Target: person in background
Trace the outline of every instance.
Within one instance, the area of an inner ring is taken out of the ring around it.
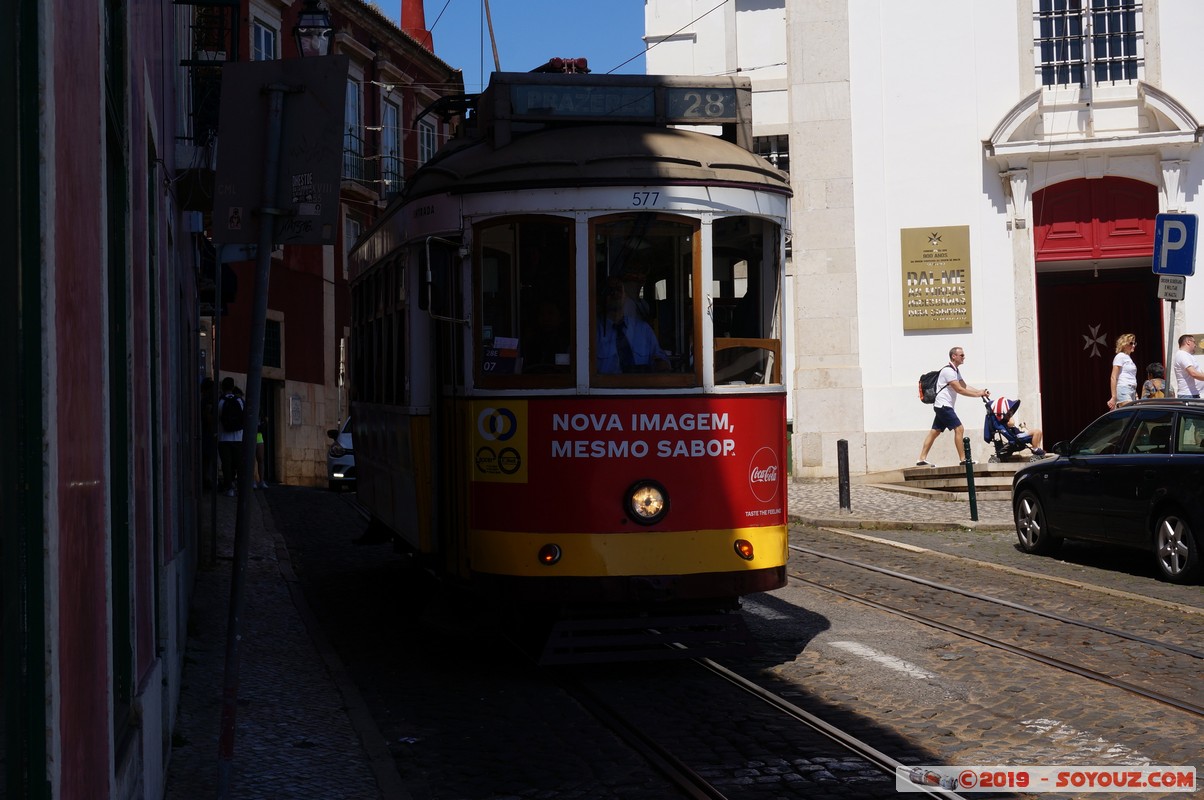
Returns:
[[[265,465],[265,451],[264,428],[267,422],[266,417],[261,416],[256,435],[255,454],[255,473],[254,477],[253,488],[259,489],[263,489],[267,488]]]
[[[930,449],[939,435],[946,430],[952,430],[959,463],[973,463],[965,450],[963,441],[964,435],[964,426],[955,411],[956,398],[958,394],[978,398],[989,397],[989,391],[969,387],[960,374],[960,367],[966,358],[962,347],[954,347],[949,352],[949,363],[941,371],[937,381],[937,391],[934,406],[934,420],[924,440],[916,466],[936,466],[927,460]]]
[[[1110,381],[1111,394],[1106,406],[1111,410],[1124,405],[1134,400],[1137,393],[1137,366],[1131,357],[1136,345],[1136,339],[1133,333],[1125,333],[1117,338],[1115,346],[1116,353],[1112,362]]]
[[[1190,334],[1182,334],[1178,340],[1178,349],[1175,354],[1172,363],[1176,386],[1176,398],[1199,398],[1201,385],[1204,385],[1204,373],[1199,370],[1194,354],[1196,343],[1195,337]]]
[[[1163,364],[1157,362],[1153,362],[1148,365],[1146,370],[1147,378],[1143,384],[1140,396],[1141,399],[1152,399],[1165,397],[1165,385]]]
[[[227,376],[221,381],[222,395],[217,404],[217,418],[219,423],[218,446],[223,475],[222,487],[227,496],[234,496],[236,492],[241,443],[243,436],[243,423],[234,424],[234,418],[245,419],[245,403],[240,389],[236,386],[232,377]],[[224,411],[227,404],[234,404],[237,410]]]

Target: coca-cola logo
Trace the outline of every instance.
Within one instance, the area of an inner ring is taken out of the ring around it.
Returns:
[[[750,481],[754,483],[763,482],[765,483],[776,482],[777,478],[777,467],[775,465],[765,468],[754,468],[750,475]]]
[[[754,454],[749,467],[749,488],[753,495],[761,502],[768,503],[776,497],[779,487],[779,461],[776,451],[769,447],[763,447]]]

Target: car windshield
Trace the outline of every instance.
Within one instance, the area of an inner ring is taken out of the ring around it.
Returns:
[[[1076,437],[1070,446],[1068,455],[1075,456],[1105,454],[1111,454],[1119,452],[1121,442],[1126,428],[1132,417],[1132,413],[1109,414],[1097,420]]]

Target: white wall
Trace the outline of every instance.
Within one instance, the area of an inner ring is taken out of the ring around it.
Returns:
[[[856,245],[858,269],[859,352],[865,392],[864,431],[873,432],[916,430],[916,451],[932,412],[915,400],[917,375],[944,364],[950,347],[963,346],[968,356],[963,373],[969,384],[1014,397],[1016,386],[1016,338],[1001,333],[1011,331],[1016,317],[1011,250],[1002,185],[995,169],[985,166],[982,142],[1027,88],[1018,87],[1016,11],[1003,3],[970,3],[949,0],[932,4],[919,16],[909,3],[850,3],[850,77]],[[969,225],[973,327],[969,330],[904,332],[901,290],[900,228]],[[964,397],[961,402],[962,420],[977,427],[983,411]]]
[[[901,468],[914,462],[932,413],[915,399],[917,375],[943,364],[951,346],[966,348],[965,377],[971,385],[1025,401],[1024,420],[1034,427],[1040,424],[1034,320],[1036,267],[1032,264],[1031,207],[1018,210],[1025,228],[1016,223],[999,162],[985,152],[983,143],[1040,84],[1033,66],[1033,8],[1035,1],[784,0],[782,6],[750,0],[724,6],[696,23],[663,54],[649,51],[649,72],[714,73],[737,68],[754,79],[756,133],[790,131],[795,300],[794,325],[795,474],[835,474],[835,439],[847,438],[854,472]],[[900,229],[960,225],[969,226],[973,321],[970,329],[903,331]],[[1195,0],[1148,0],[1144,5],[1145,79],[1199,119],[1204,117],[1204,51],[1197,42],[1204,27],[1204,5]],[[1204,214],[1204,159],[1198,146],[1161,149],[1153,136],[1118,149],[1100,138],[1092,144],[1115,148],[1097,159],[1109,174],[1137,173],[1162,189],[1162,160],[1182,159],[1183,210]],[[698,0],[646,0],[647,36],[668,35],[714,6]],[[1204,332],[1204,287],[1190,278],[1174,331]],[[959,410],[976,451],[985,451],[980,432],[983,410],[976,399],[962,398]],[[1053,162],[1043,168],[1089,173],[1082,151],[1032,159]],[[1140,106],[1093,111],[1102,129],[1137,119]],[[952,447],[941,441],[937,463],[951,463]],[[779,74],[778,53],[791,62]],[[789,86],[784,98],[778,85],[783,78]],[[1077,122],[1072,111],[1057,120]]]

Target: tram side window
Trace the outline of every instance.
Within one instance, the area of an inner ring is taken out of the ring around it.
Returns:
[[[718,219],[713,226],[712,279],[715,384],[721,385],[781,383],[781,345],[779,227],[769,222],[749,216]]]
[[[601,385],[641,383],[648,379],[631,376],[676,374],[673,380],[651,382],[655,385],[688,385],[695,382],[694,342],[695,338],[694,301],[696,223],[650,213],[636,213],[596,221],[593,229],[594,339],[591,345],[593,373]]]
[[[549,380],[552,384],[571,383],[573,370],[573,265],[571,221],[560,218],[527,217],[491,222],[476,231],[477,246],[475,292],[478,337],[477,348],[477,377],[482,383]]]
[[[397,404],[406,402],[405,347],[405,269],[399,258],[375,269],[353,287],[352,374],[356,399],[369,402]]]

